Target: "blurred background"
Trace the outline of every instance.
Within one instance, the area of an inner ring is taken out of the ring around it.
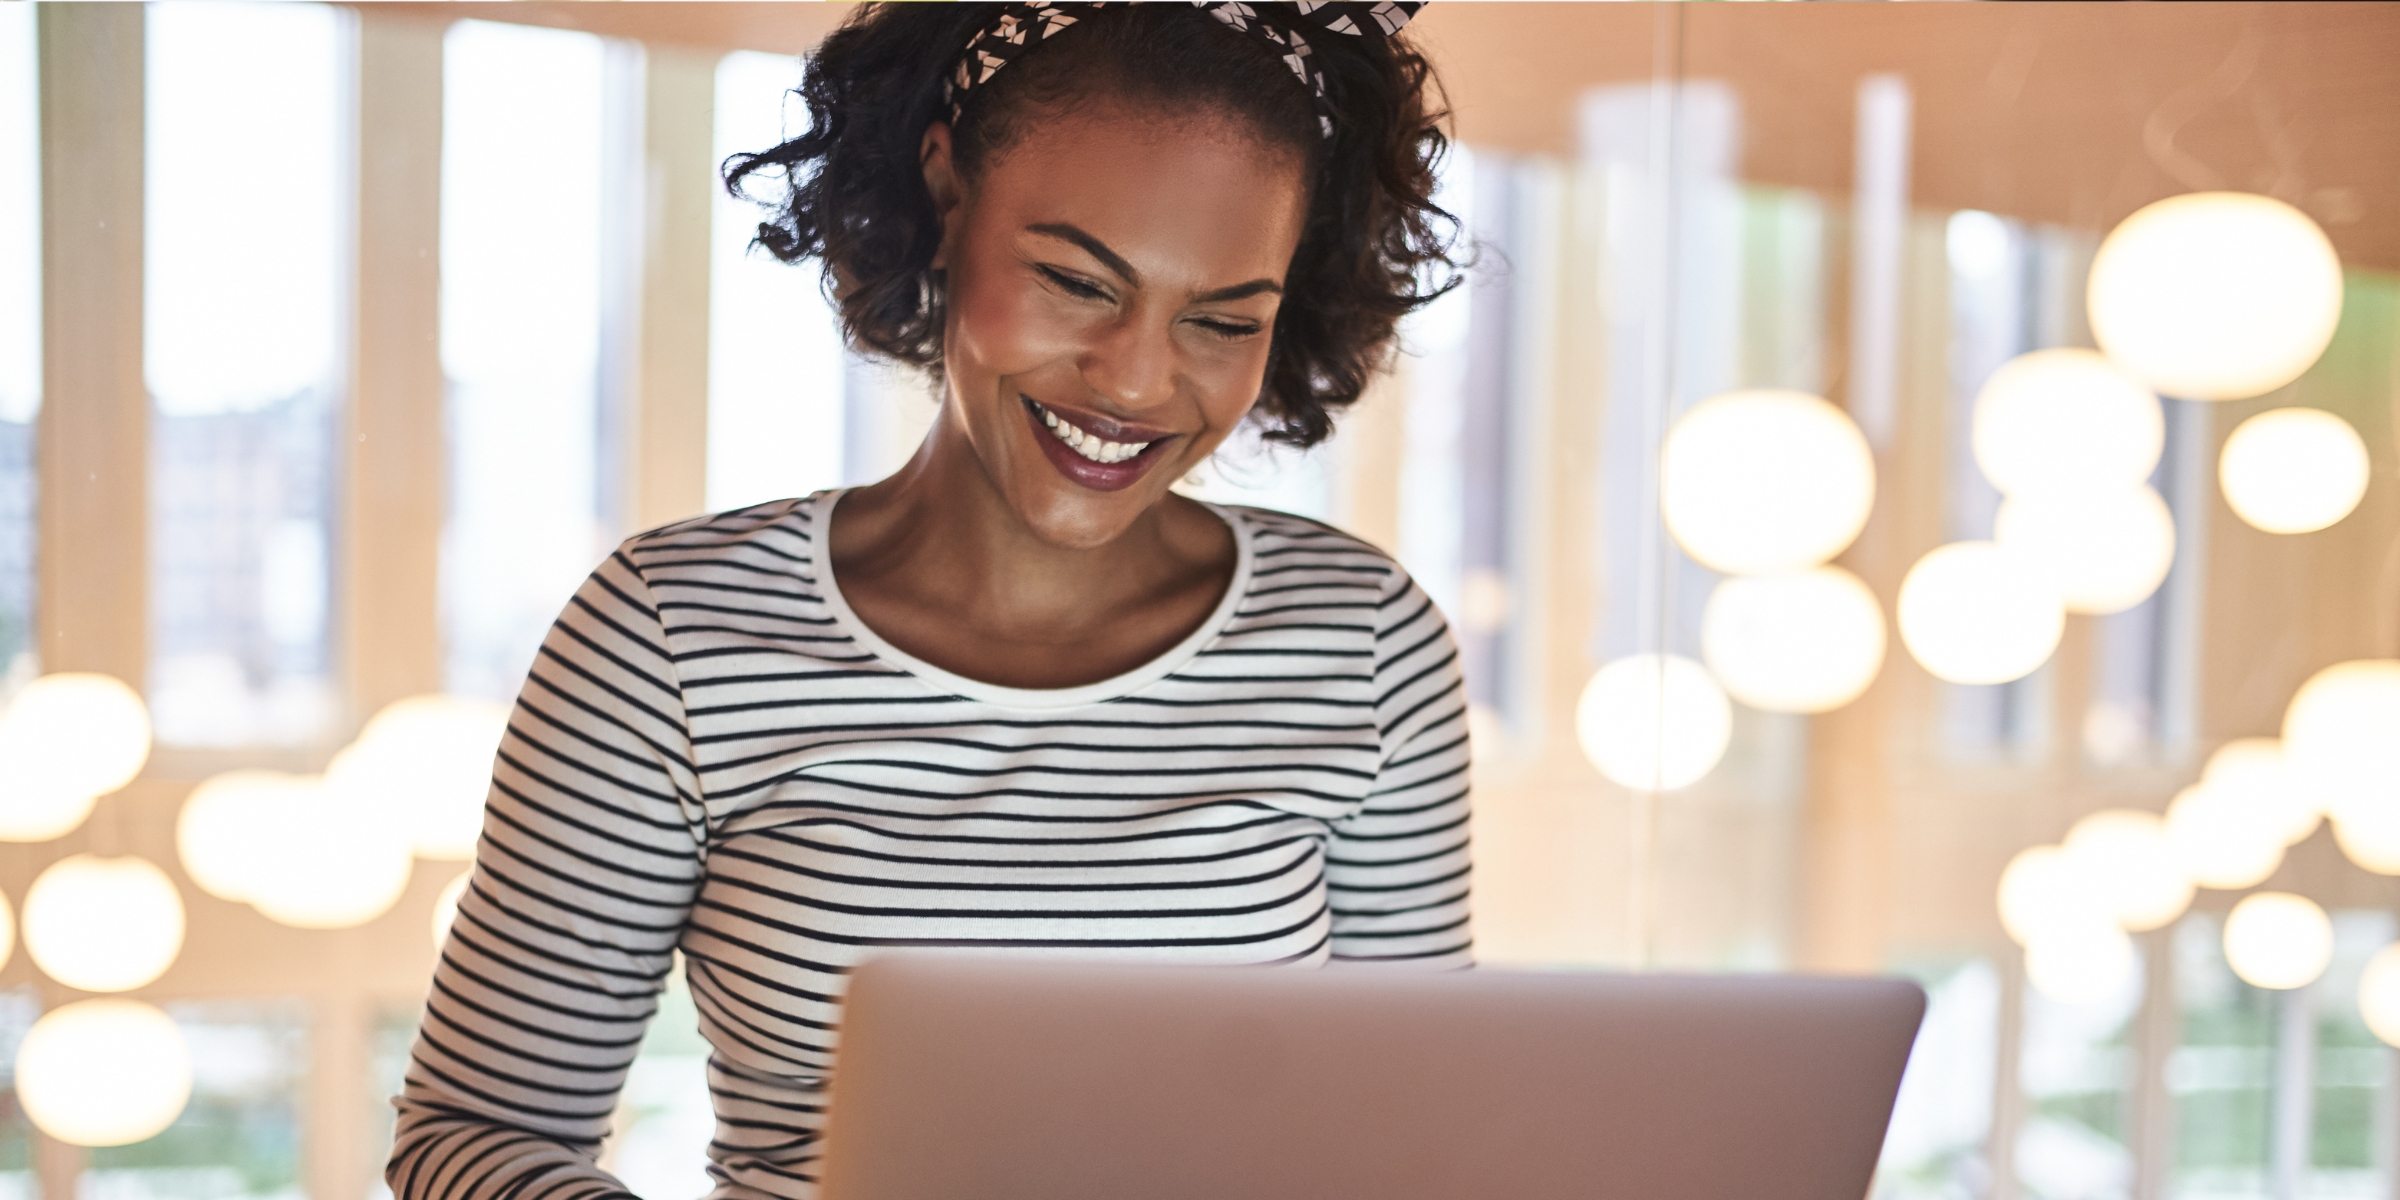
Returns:
[[[1556,968],[1907,973],[1933,995],[1876,1186],[1880,1197],[2400,1197],[2400,612],[2400,5],[1535,5],[1435,4],[1412,27],[1442,69],[1457,127],[1442,194],[1478,248],[1473,281],[1411,320],[1399,366],[1314,454],[1236,443],[1186,489],[1331,520],[1396,552],[1460,630],[1476,710],[1477,940],[1485,963]],[[802,54],[849,11],[829,4],[0,4],[0,900],[0,1196],[359,1198],[381,1193],[390,1108],[507,703],[564,597],[619,537],[684,516],[878,478],[905,458],[933,414],[926,382],[847,354],[809,271],[747,251],[758,216],[714,184],[715,163],[779,140]],[[640,1195],[697,1197],[710,1121],[692,1009],[677,984],[649,1035],[605,1154]]]

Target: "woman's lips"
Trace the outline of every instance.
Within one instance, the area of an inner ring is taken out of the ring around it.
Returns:
[[[1162,460],[1175,434],[1099,420],[1085,414],[1060,412],[1021,394],[1033,436],[1052,465],[1071,480],[1095,491],[1115,491],[1133,485]]]

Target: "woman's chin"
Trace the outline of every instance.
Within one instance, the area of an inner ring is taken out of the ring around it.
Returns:
[[[1116,541],[1162,497],[1165,492],[1142,484],[1105,492],[1085,487],[1052,472],[1049,478],[1030,481],[1018,489],[1011,505],[1026,530],[1043,543],[1063,550],[1084,551],[1099,549]]]

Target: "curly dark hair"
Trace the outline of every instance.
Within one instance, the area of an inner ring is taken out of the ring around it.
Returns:
[[[1427,60],[1403,37],[1352,36],[1318,29],[1281,4],[1257,4],[1265,15],[1304,32],[1324,76],[1335,132],[1322,137],[1315,103],[1270,48],[1189,6],[1129,4],[1095,12],[969,92],[953,134],[953,158],[967,183],[1039,119],[1090,102],[1116,102],[1168,113],[1211,112],[1241,120],[1262,140],[1298,151],[1308,164],[1309,209],[1274,327],[1267,376],[1254,414],[1268,439],[1307,448],[1330,436],[1334,413],[1353,402],[1390,357],[1397,320],[1458,284],[1457,220],[1431,199],[1447,143],[1438,83]],[[763,178],[781,184],[754,242],[785,262],[820,258],[825,286],[853,346],[939,373],[943,351],[942,281],[931,265],[942,231],[919,164],[920,142],[929,124],[949,119],[942,80],[992,14],[993,4],[865,4],[807,58],[800,94],[809,110],[809,129],[770,149],[728,158],[722,176],[733,196]]]

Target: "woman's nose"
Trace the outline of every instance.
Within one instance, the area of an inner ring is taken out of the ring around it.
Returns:
[[[1087,384],[1096,392],[1127,411],[1150,408],[1167,400],[1173,393],[1175,368],[1171,331],[1166,322],[1136,311],[1106,327],[1083,355],[1078,367]]]

